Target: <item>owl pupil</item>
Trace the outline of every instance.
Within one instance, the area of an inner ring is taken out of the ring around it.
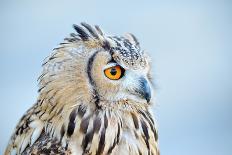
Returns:
[[[115,76],[117,74],[117,70],[114,68],[112,68],[110,72],[111,74],[111,75]]]

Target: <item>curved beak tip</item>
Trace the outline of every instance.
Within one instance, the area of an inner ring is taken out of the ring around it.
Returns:
[[[144,97],[147,101],[149,103],[151,99],[151,93],[149,92],[150,93],[146,93],[144,96]]]
[[[140,81],[141,86],[140,87],[140,91],[139,92],[143,98],[147,100],[148,104],[150,102],[151,98],[151,90],[149,84],[146,79],[142,78]]]

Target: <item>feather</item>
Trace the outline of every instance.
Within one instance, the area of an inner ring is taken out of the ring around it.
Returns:
[[[38,139],[42,132],[43,128],[43,126],[42,126],[35,128],[32,135],[31,134],[31,139],[30,146],[34,144],[37,139]]]
[[[90,37],[86,31],[80,26],[75,24],[73,24],[74,29],[75,29],[79,36],[83,41],[85,41],[89,40]]]

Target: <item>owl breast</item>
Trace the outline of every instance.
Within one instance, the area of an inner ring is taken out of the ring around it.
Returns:
[[[128,154],[134,155],[149,154],[158,155],[156,134],[155,126],[153,121],[147,112],[128,112],[120,111],[109,109],[99,109],[91,114],[86,112],[81,119],[76,119],[75,124],[75,128],[73,133],[70,137],[68,146],[73,154],[79,155],[82,154],[98,155],[105,154]]]

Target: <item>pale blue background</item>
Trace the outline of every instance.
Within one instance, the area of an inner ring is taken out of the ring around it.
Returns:
[[[11,133],[22,114],[36,101],[37,93],[37,78],[40,74],[42,61],[63,38],[73,31],[72,24],[85,21],[91,24],[98,24],[107,32],[114,34],[122,34],[126,32],[133,32],[141,42],[143,48],[149,52],[153,60],[155,82],[157,86],[157,105],[155,111],[159,126],[160,147],[162,155],[232,155],[232,81],[232,61],[232,2],[228,0],[191,0],[187,1],[173,0],[151,1],[133,1],[119,0],[115,1],[103,0],[82,1],[76,0],[17,0],[0,0],[0,7],[0,121],[0,155],[3,152]]]

